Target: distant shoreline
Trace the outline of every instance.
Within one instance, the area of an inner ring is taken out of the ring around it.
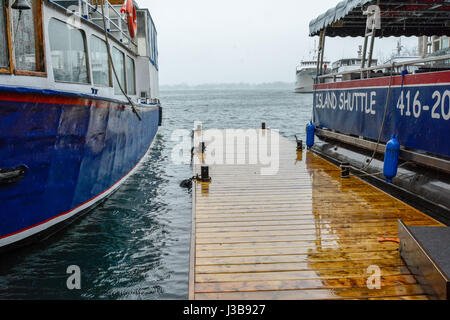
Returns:
[[[208,84],[190,85],[186,84],[166,85],[161,85],[159,90],[222,90],[237,90],[260,89],[279,89],[294,90],[295,86],[295,83],[281,82],[273,82],[271,83],[261,83],[257,84],[245,83],[228,83]]]

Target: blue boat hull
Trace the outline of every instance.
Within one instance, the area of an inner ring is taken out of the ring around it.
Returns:
[[[389,77],[350,81],[315,85],[314,102],[314,124],[319,127],[332,129],[341,133],[364,137],[377,141],[382,127],[381,141],[386,142],[394,133],[398,136],[401,145],[408,148],[428,152],[437,156],[450,157],[450,142],[448,138],[450,134],[450,71],[401,76],[393,76],[392,83]],[[384,118],[386,102],[388,107]]]
[[[90,97],[77,97],[49,92],[40,93],[15,91],[17,92],[1,92],[0,101],[0,169],[6,169],[24,165],[28,168],[19,181],[6,182],[0,183],[0,200],[2,204],[0,212],[0,249],[11,246],[68,222],[90,209],[113,192],[133,173],[147,152],[157,132],[161,112],[159,106],[140,106],[139,111],[142,121],[127,107],[118,102],[97,99]]]

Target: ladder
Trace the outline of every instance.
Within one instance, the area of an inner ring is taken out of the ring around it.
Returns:
[[[365,28],[364,43],[363,52],[361,65],[361,69],[366,68],[366,62],[369,69],[372,65],[374,44],[376,34],[376,30],[381,28],[380,22],[380,9],[378,5],[380,0],[378,0],[376,6],[370,6],[364,13],[367,17],[366,30]],[[361,71],[361,78],[363,78],[363,71]],[[368,44],[370,40],[370,46],[368,51]]]

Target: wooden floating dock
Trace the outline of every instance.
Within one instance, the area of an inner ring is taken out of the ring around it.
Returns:
[[[193,182],[193,210],[189,286],[189,298],[201,300],[322,299],[425,299],[429,298],[400,257],[397,242],[379,242],[379,237],[398,238],[398,219],[410,226],[444,226],[432,218],[361,180],[353,176],[343,179],[339,168],[309,151],[296,152],[296,144],[279,135],[279,174],[264,176],[260,174],[261,164],[251,165],[210,164],[209,169],[212,182]],[[367,287],[369,266],[377,266],[381,271],[381,289],[371,289]],[[205,154],[195,157],[194,174],[200,174],[200,166],[203,161],[208,163],[209,151],[207,146]]]

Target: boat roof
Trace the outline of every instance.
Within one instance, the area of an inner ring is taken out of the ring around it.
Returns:
[[[377,1],[381,11],[381,24],[382,28],[376,32],[376,37],[403,36],[444,36],[450,34],[450,0],[424,0],[420,1],[414,0],[345,0],[338,3],[336,7],[330,9],[310,22],[310,36],[315,36],[320,35],[320,32],[326,29],[326,36],[333,37],[350,37],[365,36],[367,16],[363,14],[364,9],[370,5],[377,5]]]

